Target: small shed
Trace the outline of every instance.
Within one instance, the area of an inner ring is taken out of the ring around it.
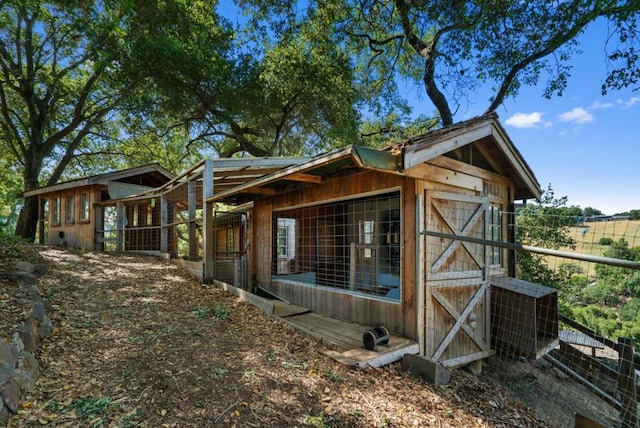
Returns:
[[[528,358],[537,359],[559,345],[558,333],[558,306],[557,289],[513,278],[503,277],[495,277],[490,280],[491,290],[492,342],[495,349],[507,355],[523,356]]]
[[[174,175],[156,163],[138,167],[86,177],[26,191],[25,196],[39,196],[39,232],[38,241],[43,244],[60,244],[92,250],[101,250],[114,249],[117,238],[117,199],[164,185]],[[151,198],[145,206],[139,206],[129,212],[130,222],[137,222],[160,226],[159,206]],[[134,246],[140,241],[139,237],[131,235],[125,238]]]
[[[247,211],[245,241],[247,290],[254,292],[263,292],[329,317],[374,326],[383,325],[391,331],[417,341],[422,355],[447,367],[458,367],[491,355],[490,278],[507,276],[512,254],[498,247],[489,245],[491,241],[511,241],[513,236],[511,212],[515,200],[540,197],[541,189],[533,173],[499,123],[494,113],[435,131],[382,150],[353,146],[329,153],[217,192],[206,199],[206,204],[251,205]],[[215,256],[204,260],[205,280],[216,279],[216,261]]]

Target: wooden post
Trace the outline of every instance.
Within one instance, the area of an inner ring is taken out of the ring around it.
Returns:
[[[161,230],[160,245],[160,249],[161,253],[165,254],[169,252],[168,245],[168,231],[169,233],[168,225],[168,203],[167,199],[165,195],[161,195],[160,200]]]
[[[416,339],[419,343],[420,355],[425,355],[425,283],[424,279],[425,253],[425,241],[426,237],[421,233],[424,226],[424,203],[422,193],[423,191],[421,186],[418,186],[419,193],[416,196],[415,205],[416,215],[416,226],[415,234],[416,238],[415,263],[415,290],[417,325],[417,332]],[[405,257],[406,253],[403,247],[402,252],[402,257]]]
[[[124,215],[124,208],[123,203],[119,202],[117,203],[116,214],[117,235],[116,250],[118,252],[122,252],[124,247],[123,243],[124,239],[124,230],[126,223],[126,219]]]
[[[196,228],[196,186],[197,182],[193,179],[189,179],[188,184],[188,229],[189,251],[189,260],[196,260],[198,255],[198,246]]]
[[[638,425],[637,404],[636,379],[636,373],[634,365],[634,346],[632,340],[626,337],[618,339],[619,368],[618,383],[618,390],[620,394],[621,406],[620,416],[622,428],[636,428]]]
[[[202,215],[203,259],[203,281],[207,282],[212,280],[214,276],[214,223],[213,212],[214,204],[206,200],[214,195],[214,173],[212,160],[205,161],[202,179],[203,184],[202,189],[203,211]]]
[[[96,205],[94,207],[94,250],[99,251],[105,251],[104,242],[104,207]]]

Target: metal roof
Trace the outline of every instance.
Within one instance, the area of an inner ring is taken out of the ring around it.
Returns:
[[[387,151],[382,151],[360,146],[349,146],[344,149],[317,156],[302,163],[283,168],[278,171],[227,189],[214,188],[214,195],[207,201],[220,202],[231,204],[245,203],[255,198],[256,194],[269,196],[276,193],[276,189],[283,189],[292,190],[323,182],[329,177],[347,173],[354,170],[371,169],[399,173],[402,168],[402,158],[397,154]]]
[[[160,187],[126,198],[123,202],[133,202],[137,200],[161,196],[166,197],[168,202],[174,202],[185,205],[188,198],[188,183],[191,182],[195,188],[196,205],[201,206],[202,202],[203,175],[207,162],[211,162],[213,169],[213,187],[215,192],[223,192],[264,176],[279,171],[284,168],[306,162],[310,158],[300,157],[263,157],[259,158],[222,158],[203,160],[174,178]]]
[[[114,181],[125,183],[150,187],[158,187],[170,180],[174,175],[157,163],[155,163],[127,169],[89,176],[55,184],[50,186],[45,186],[23,192],[25,197],[35,196],[41,194],[60,191],[69,189],[97,184],[106,185]]]

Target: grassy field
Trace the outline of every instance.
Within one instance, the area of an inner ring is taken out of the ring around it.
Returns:
[[[636,246],[640,246],[640,220],[635,220],[631,221],[616,221],[584,223],[583,225],[572,227],[569,232],[576,242],[576,247],[574,250],[567,248],[563,250],[577,253],[601,256],[610,246],[598,244],[601,238],[611,238],[614,242],[624,238],[628,243],[630,248]],[[561,257],[548,256],[547,260],[551,268],[556,268],[565,263],[570,263],[573,265],[577,265],[591,278],[595,277],[595,263],[575,260]]]

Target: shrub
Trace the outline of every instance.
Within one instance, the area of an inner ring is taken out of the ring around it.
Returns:
[[[602,237],[598,242],[599,245],[612,245],[614,241],[613,240],[612,238],[606,237]]]

